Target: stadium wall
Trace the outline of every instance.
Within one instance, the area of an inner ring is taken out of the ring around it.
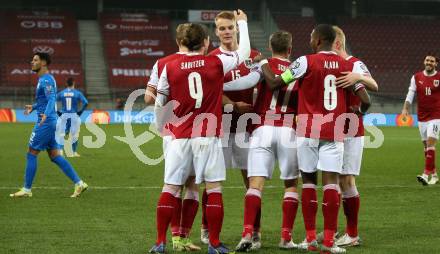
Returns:
[[[142,112],[140,111],[135,111],[125,112],[121,110],[103,110],[95,109],[93,110],[86,110],[81,116],[81,120],[83,123],[88,122],[93,122],[99,124],[121,124],[125,123],[140,124],[152,124],[155,120],[155,116],[153,111]],[[413,114],[405,120],[400,114],[391,114],[371,113],[364,116],[364,124],[368,126],[374,125],[375,126],[418,126],[417,115]],[[35,123],[37,120],[37,116],[35,111],[28,115],[24,115],[24,110],[20,109],[14,109],[4,108],[0,110],[0,122],[15,123]]]

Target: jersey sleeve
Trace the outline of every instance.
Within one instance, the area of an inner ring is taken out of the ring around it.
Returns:
[[[48,102],[44,113],[47,116],[51,115],[56,113],[55,107],[56,99],[56,85],[54,80],[51,80],[47,79],[43,82],[45,83],[44,90],[45,95]]]
[[[248,75],[241,77],[238,79],[228,82],[224,84],[223,91],[234,91],[245,90],[253,87],[258,84],[262,76],[261,72],[257,71],[253,71],[248,74]]]
[[[83,104],[88,104],[88,101],[85,97],[82,92],[78,91],[79,98],[82,104],[85,105]]]
[[[416,93],[416,89],[417,89],[414,75],[413,75],[410,82],[410,86],[409,86],[407,95],[405,101],[412,103]]]
[[[371,74],[368,69],[366,65],[361,61],[357,61],[353,64],[353,68],[352,72],[367,76],[371,76]]]
[[[281,75],[282,80],[287,84],[291,83],[291,82],[300,78],[304,76],[308,69],[308,62],[306,56],[301,56],[292,63],[289,66],[287,70],[283,73]]]
[[[352,72],[355,73],[367,76],[371,76],[371,75],[366,66],[362,61],[356,61],[353,65]],[[353,87],[353,92],[355,93],[359,90],[366,87],[361,83],[356,83]]]
[[[147,86],[155,88],[157,88],[158,82],[159,82],[158,69],[158,61],[156,61],[153,67]]]
[[[157,87],[157,93],[156,104],[160,102],[160,106],[165,105],[165,104],[168,100],[169,92],[169,85],[167,75],[167,66],[165,66],[161,74]]]
[[[230,71],[236,68],[239,64],[239,59],[238,55],[235,50],[232,54],[222,54],[216,55],[220,60],[222,63],[223,67],[223,71],[225,74]]]

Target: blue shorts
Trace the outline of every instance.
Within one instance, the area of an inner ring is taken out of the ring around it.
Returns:
[[[49,150],[60,149],[60,147],[55,138],[56,124],[56,120],[46,120],[48,121],[44,122],[40,127],[38,122],[36,125],[35,125],[29,141],[29,146],[31,149],[40,151],[45,150]]]

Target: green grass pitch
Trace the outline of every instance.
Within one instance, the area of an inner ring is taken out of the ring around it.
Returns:
[[[0,253],[147,253],[155,239],[155,206],[160,192],[163,179],[163,163],[156,166],[147,166],[138,161],[127,145],[112,137],[124,135],[122,125],[101,126],[107,137],[105,145],[98,149],[79,148],[80,158],[68,159],[86,182],[90,185],[90,189],[79,199],[69,198],[74,186],[50,161],[44,152],[39,156],[38,169],[33,191],[34,197],[27,199],[11,199],[8,195],[22,185],[28,139],[32,129],[31,124],[0,124]],[[417,128],[381,128],[385,136],[385,143],[378,149],[365,149],[362,173],[357,182],[361,196],[360,233],[364,246],[348,249],[348,253],[440,253],[437,246],[440,229],[439,213],[440,209],[440,185],[423,187],[415,180],[424,165],[422,147]],[[221,238],[229,247],[236,247],[242,229],[244,188],[238,171],[229,169],[224,191],[225,217]],[[277,249],[280,235],[281,215],[282,183],[275,174],[263,194],[262,228],[263,248],[259,253],[288,253]],[[146,154],[156,156],[161,154],[161,138],[156,138],[142,147]],[[300,208],[294,226],[294,241],[299,243],[304,237],[304,227]],[[192,239],[199,245],[200,209],[193,228]],[[135,125],[135,133],[140,134],[147,126]],[[339,224],[342,231],[345,220],[341,211]],[[321,211],[318,215],[318,230],[322,229]],[[91,135],[83,127],[81,135]],[[207,252],[204,245],[203,253]]]

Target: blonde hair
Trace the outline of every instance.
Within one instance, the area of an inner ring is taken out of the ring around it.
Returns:
[[[339,39],[341,43],[344,50],[346,49],[346,39],[345,35],[343,31],[340,27],[336,26],[333,26],[333,28],[335,31],[336,35],[336,39]]]
[[[221,12],[216,15],[215,21],[216,23],[218,19],[226,19],[231,20],[235,22],[235,16],[233,12],[231,11],[223,11]]]

